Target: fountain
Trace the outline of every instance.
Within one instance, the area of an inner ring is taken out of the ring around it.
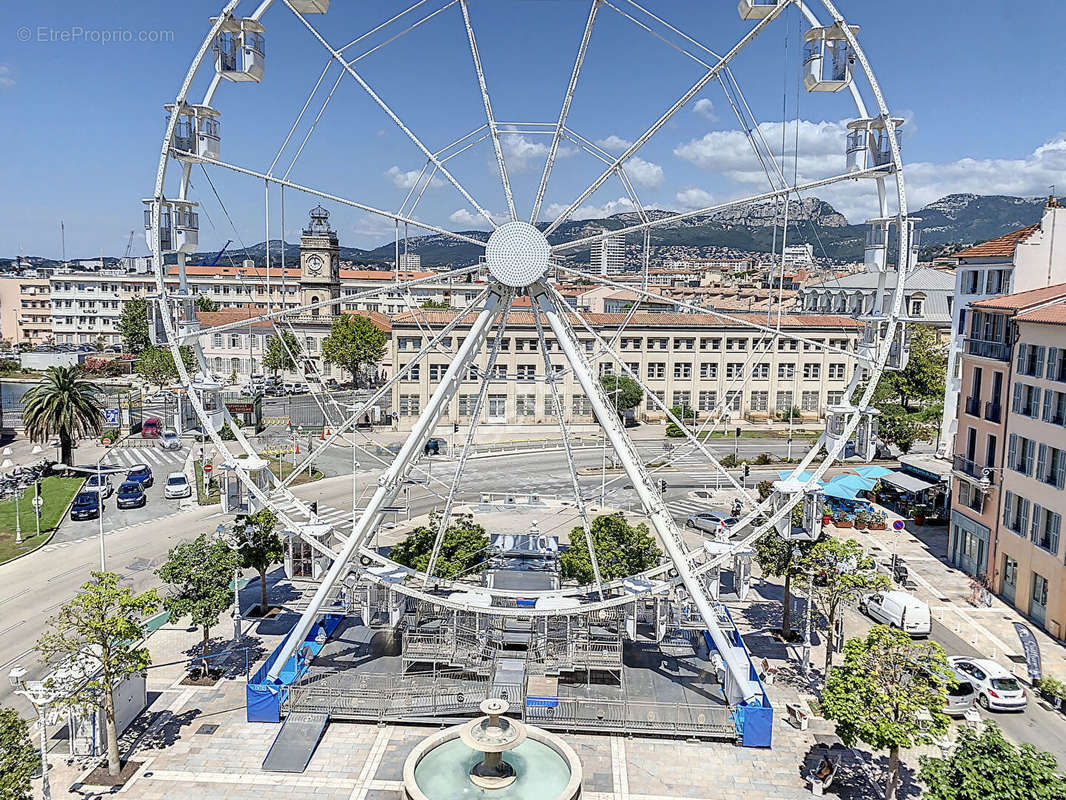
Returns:
[[[404,765],[403,778],[406,800],[459,800],[463,798],[475,798],[479,800],[573,800],[580,796],[582,772],[575,752],[557,736],[504,716],[509,708],[507,701],[490,697],[479,704],[484,716],[463,725],[448,728],[429,737],[414,748]]]

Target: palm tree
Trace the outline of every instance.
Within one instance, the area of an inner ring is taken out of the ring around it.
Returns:
[[[64,464],[71,464],[73,447],[76,439],[90,435],[96,436],[102,431],[103,411],[98,395],[99,388],[84,377],[79,365],[49,367],[44,380],[25,394],[23,416],[26,431],[31,441],[45,442],[57,434],[61,444],[61,459]]]

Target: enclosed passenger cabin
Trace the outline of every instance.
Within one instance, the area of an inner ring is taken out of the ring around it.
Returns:
[[[738,5],[738,11],[742,19],[747,20],[760,20],[765,18],[772,12],[775,7],[782,4],[782,0],[739,0]]]
[[[194,163],[207,159],[217,160],[220,156],[220,124],[218,120],[220,113],[215,109],[204,105],[182,104],[177,111],[177,120],[172,147],[178,160],[189,163]],[[166,112],[173,113],[175,108],[173,104],[164,105]]]
[[[909,359],[909,333],[903,320],[898,321],[891,341],[885,342],[888,332],[889,320],[886,316],[863,316],[859,320],[865,324],[862,338],[859,343],[859,355],[863,361],[873,361],[877,360],[881,346],[887,346],[890,350],[884,367],[894,370],[901,370],[906,367]]]
[[[849,404],[840,404],[827,407],[826,413],[826,446],[828,450],[843,440],[847,440],[843,453],[844,457],[858,456],[865,461],[873,460],[876,455],[876,436],[878,429],[878,419],[880,412],[872,408],[862,408]],[[853,436],[845,436],[848,421],[854,413],[859,415]]]
[[[221,493],[223,512],[229,514],[251,514],[263,508],[263,503],[251,488],[239,476],[237,470],[243,470],[257,490],[264,495],[268,494],[273,477],[267,461],[257,456],[244,456],[225,463],[222,467],[222,474],[220,478],[222,482]]]
[[[772,488],[773,505],[775,512],[794,503],[800,496],[803,510],[801,525],[798,527],[793,525],[791,512],[784,514],[777,522],[775,527],[782,538],[793,541],[815,541],[821,536],[822,524],[821,520],[824,495],[819,486],[806,487],[799,479],[792,477],[774,482]]]
[[[216,72],[222,77],[235,82],[253,81],[258,82],[262,79],[265,67],[265,28],[256,20],[248,18],[231,18],[223,21],[221,29],[214,43]]]
[[[861,118],[847,123],[848,132],[846,140],[846,167],[849,172],[861,171],[878,167],[891,165],[893,161],[887,124],[884,116],[875,118]],[[892,118],[891,122],[896,134],[898,144],[901,136],[900,127],[905,121],[901,118]]]
[[[804,34],[804,55],[803,74],[805,87],[809,91],[836,92],[847,87],[851,82],[853,57],[845,34],[839,25],[812,28]],[[851,33],[857,33],[858,26],[850,26]]]
[[[864,253],[864,267],[867,272],[881,272],[886,268],[887,258],[889,227],[892,220],[880,218],[868,220]]]
[[[159,247],[162,252],[173,252],[194,253],[198,248],[198,215],[196,202],[182,200],[163,200],[160,205],[159,224]],[[152,226],[152,213],[155,200],[145,198],[144,218],[146,241],[149,250],[154,252],[156,248],[155,232]]]
[[[327,12],[330,4],[330,0],[290,0],[289,4],[293,10],[301,14],[323,14]]]

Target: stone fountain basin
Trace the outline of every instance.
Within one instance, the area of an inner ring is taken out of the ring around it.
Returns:
[[[405,761],[403,772],[403,780],[406,800],[454,800],[467,797],[489,800],[493,798],[524,800],[574,800],[580,797],[582,777],[582,768],[576,752],[559,737],[541,729],[526,725],[526,742],[534,742],[554,752],[569,770],[569,780],[560,791],[550,793],[536,792],[536,786],[530,787],[521,782],[500,790],[480,789],[469,782],[466,774],[471,763],[481,758],[483,753],[469,748],[459,739],[464,726],[454,726],[432,734],[416,746]],[[460,777],[464,781],[451,792],[426,794],[418,784],[415,772],[420,762],[430,753],[443,745],[450,745],[453,741],[470,751],[470,763],[464,758],[461,766],[456,769],[457,781]],[[504,753],[504,759],[508,761],[508,753]],[[539,786],[546,789],[542,781]]]

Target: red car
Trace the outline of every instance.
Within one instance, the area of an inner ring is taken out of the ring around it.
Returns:
[[[161,421],[155,417],[150,417],[143,420],[141,430],[142,438],[159,438],[161,431]]]

